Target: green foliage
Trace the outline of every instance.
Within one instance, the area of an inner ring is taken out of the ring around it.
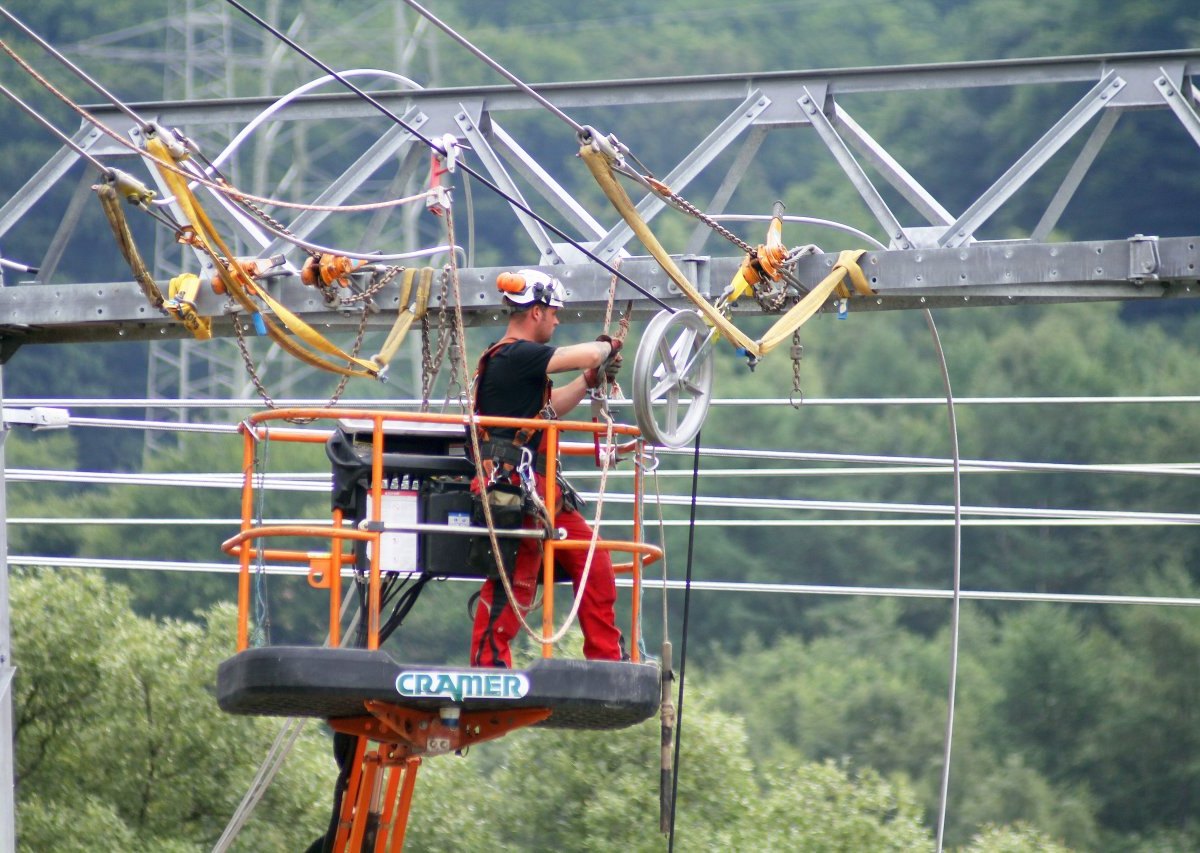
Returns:
[[[659,730],[656,720],[620,732],[525,731],[477,748],[466,762],[450,759],[431,760],[422,768],[406,850],[485,849],[512,851],[662,851],[667,839],[659,834],[658,791]],[[833,763],[813,764],[784,749],[767,767],[756,767],[749,758],[742,717],[715,712],[702,690],[688,691],[680,769],[676,841],[681,849],[758,849],[810,851],[912,850],[932,846],[912,793],[904,784],[887,782],[870,770],[854,774]]]
[[[104,583],[98,576],[66,571],[38,571],[13,576],[11,590],[14,659],[18,669],[14,685],[19,832],[23,848],[51,851],[93,849],[97,839],[112,839],[114,849],[182,851],[213,844],[232,815],[279,725],[273,720],[231,717],[218,711],[212,693],[217,662],[228,654],[234,621],[227,605],[206,613],[206,623],[156,622],[135,616],[129,609],[129,594],[123,587]],[[325,737],[309,728],[238,841],[240,850],[285,851],[299,849],[320,831],[324,818],[317,807],[332,788],[332,769]]]
[[[1069,853],[1069,849],[1033,827],[1023,824],[1002,827],[987,825],[980,833],[973,837],[969,846],[964,849],[964,853],[1031,853],[1036,850],[1040,853]]]

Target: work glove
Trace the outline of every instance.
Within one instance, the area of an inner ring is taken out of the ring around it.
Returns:
[[[620,351],[623,344],[622,340],[613,338],[605,333],[596,337],[596,341],[608,343],[611,349],[609,357],[599,367],[589,368],[583,372],[586,387],[593,389],[598,387],[603,379],[613,381],[620,367],[622,358]]]
[[[609,357],[610,359],[617,355],[621,351],[623,343],[622,339],[615,339],[606,334],[601,334],[595,339],[598,341],[610,344],[611,352]]]
[[[615,383],[618,373],[623,363],[623,357],[619,352],[609,360],[602,368],[605,379],[610,383]]]

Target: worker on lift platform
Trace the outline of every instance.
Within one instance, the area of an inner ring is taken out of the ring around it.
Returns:
[[[566,296],[561,281],[537,270],[524,270],[501,274],[496,282],[510,317],[504,336],[483,353],[475,377],[475,412],[480,415],[552,420],[572,411],[592,388],[615,377],[621,365],[621,341],[602,334],[596,341],[559,347],[550,346]],[[579,620],[584,636],[585,658],[619,660],[626,658],[623,639],[615,624],[616,583],[611,559],[607,550],[595,550],[579,609]],[[472,666],[512,667],[510,645],[520,621],[498,578],[484,581],[475,612],[470,657]],[[519,484],[517,468],[527,449],[533,453],[537,494],[544,499],[546,462],[543,430],[480,429],[481,457],[488,477]],[[519,542],[510,581],[517,607],[529,608],[543,567],[539,540],[523,538]],[[563,480],[559,482],[562,507],[555,516],[555,527],[564,528],[569,539],[590,539],[593,531],[580,513],[582,502]],[[566,570],[578,592],[587,557],[583,550],[558,551],[556,567]],[[554,387],[550,374],[580,370],[582,374],[560,387]],[[522,526],[537,529],[539,520],[526,515]]]

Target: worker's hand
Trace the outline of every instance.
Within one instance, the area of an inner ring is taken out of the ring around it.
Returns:
[[[602,369],[598,367],[593,367],[585,370],[582,374],[586,387],[590,389],[594,389],[598,387],[601,381]]]

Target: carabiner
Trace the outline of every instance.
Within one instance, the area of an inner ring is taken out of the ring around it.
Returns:
[[[534,469],[534,455],[531,449],[524,445],[521,449],[521,461],[516,470],[523,487],[527,493],[532,494],[536,493],[536,479]]]

